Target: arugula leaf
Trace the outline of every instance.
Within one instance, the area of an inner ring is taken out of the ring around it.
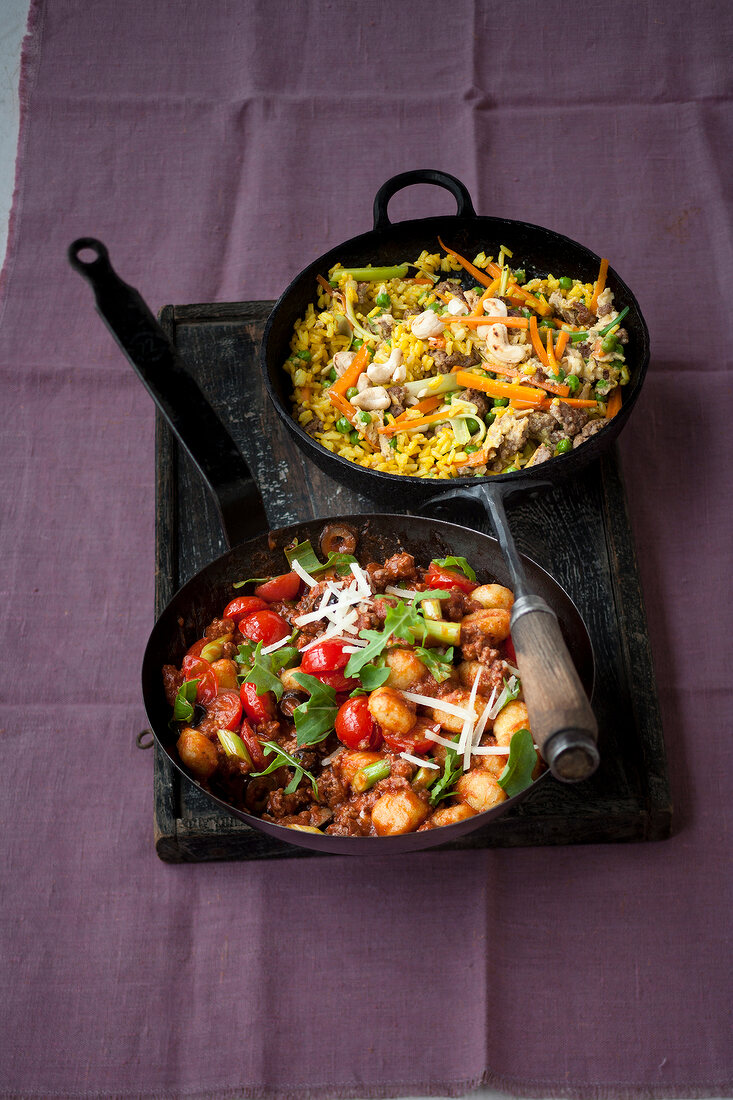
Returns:
[[[241,666],[240,675],[247,671],[251,667],[256,646],[254,642],[247,642],[239,645],[237,654],[233,658],[235,662]]]
[[[390,669],[386,666],[383,658],[379,658],[374,664],[367,665],[362,668],[360,672],[360,677],[363,688],[370,692],[383,685],[389,677],[390,673]]]
[[[456,568],[463,572],[466,577],[473,582],[476,580],[476,573],[463,556],[449,556],[443,559],[433,559],[433,563],[444,568]]]
[[[310,699],[296,707],[293,715],[296,728],[297,745],[299,748],[316,744],[324,740],[334,728],[335,718],[338,711],[334,689],[325,685],[314,677],[304,673],[295,673],[292,678],[310,693]]]
[[[358,633],[361,638],[369,641],[370,644],[351,656],[345,670],[345,676],[350,677],[360,676],[361,670],[380,656],[392,637],[413,644],[419,639],[424,642],[426,630],[425,621],[418,608],[418,603],[423,599],[435,596],[435,592],[419,592],[410,601],[400,600],[394,605],[389,606],[385,618],[383,631],[377,631],[364,629]],[[448,593],[441,593],[441,598],[447,597]]]
[[[510,750],[507,764],[497,782],[504,790],[508,798],[526,789],[532,782],[532,773],[537,762],[537,753],[534,747],[532,734],[528,729],[522,728],[513,735],[510,742]]]
[[[236,582],[233,582],[232,586],[235,590],[241,588],[251,583],[259,585],[271,579],[271,577],[256,577],[254,578],[250,578]]]
[[[285,555],[290,565],[296,560],[310,575],[315,576],[330,569],[336,569],[340,576],[350,573],[350,564],[355,563],[357,559],[351,554],[336,552],[329,553],[327,560],[324,564],[318,559],[309,540],[306,540],[285,551]]]
[[[262,652],[262,643],[260,640],[253,651],[251,666],[244,676],[244,682],[254,684],[258,695],[271,691],[275,694],[277,701],[281,699],[283,692],[282,683],[277,673],[295,659],[299,659],[299,650],[293,646],[287,646],[268,654]]]
[[[504,677],[503,684],[503,689],[496,702],[497,714],[510,702],[518,698],[521,690],[521,681],[513,675],[508,680]]]
[[[275,754],[271,762],[265,770],[255,773],[251,773],[253,777],[259,777],[269,774],[283,766],[293,767],[295,771],[292,780],[285,789],[286,794],[294,793],[303,777],[306,776],[311,782],[315,798],[320,801],[317,782],[313,775],[303,767],[297,759],[279,746],[276,742],[266,741],[260,743],[266,755]]]
[[[185,681],[179,687],[174,704],[173,715],[173,721],[181,721],[190,722],[194,715],[194,707],[199,679],[193,679],[195,680]]]
[[[418,646],[415,650],[416,655],[422,660],[435,680],[439,683],[443,682],[450,676],[452,667],[454,650],[451,646],[444,655],[435,649],[431,649]]]
[[[443,774],[432,789],[430,796],[430,803],[434,806],[443,799],[449,797],[454,793],[452,789],[459,776],[463,773],[462,760],[455,749],[447,749]]]

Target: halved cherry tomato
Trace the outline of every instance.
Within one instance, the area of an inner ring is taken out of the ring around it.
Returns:
[[[242,683],[240,690],[241,704],[248,719],[256,723],[274,720],[276,716],[274,696],[270,691],[258,696],[254,683]]]
[[[243,719],[238,732],[248,751],[254,767],[258,771],[263,770],[267,766],[266,762],[266,758],[260,743],[246,719]]]
[[[398,753],[407,752],[413,755],[423,755],[435,747],[435,742],[425,737],[426,732],[440,733],[440,723],[419,717],[411,730],[402,735],[395,734],[388,731],[383,731],[384,741],[391,750]]]
[[[194,643],[187,652],[187,656],[194,657],[199,657],[204,647],[208,644],[208,640],[206,638],[202,638]]]
[[[356,678],[346,678],[340,670],[335,671],[310,673],[318,680],[325,685],[332,688],[338,694],[343,694],[351,691],[360,686],[360,681]]]
[[[255,595],[261,599],[269,602],[278,601],[285,601],[294,599],[298,595],[302,581],[299,575],[295,571],[275,577],[255,588]]]
[[[242,705],[237,691],[229,689],[224,689],[206,706],[207,718],[213,718],[217,726],[229,730],[237,730],[242,716]]]
[[[360,696],[348,700],[340,707],[335,720],[335,731],[340,741],[350,749],[378,749],[382,743],[382,733],[368,710],[368,696]]]
[[[344,652],[344,648],[347,643],[329,639],[312,646],[303,653],[301,666],[303,672],[314,675],[320,672],[330,672],[345,668],[349,661],[352,653]]]
[[[182,668],[185,681],[198,680],[196,701],[204,705],[208,704],[216,698],[218,691],[218,685],[215,674],[209,662],[199,657],[187,656],[183,659]]]
[[[291,628],[282,616],[271,610],[257,610],[239,622],[239,629],[241,633],[252,641],[257,642],[261,641],[268,646],[289,636],[291,632]]]
[[[515,649],[510,635],[504,641],[505,656],[507,660],[516,667],[516,661],[517,661]]]
[[[438,566],[432,561],[425,578],[429,587],[447,589],[459,589],[468,594],[478,587],[477,583],[469,580],[466,576],[458,572]]]
[[[254,596],[240,596],[232,600],[225,608],[222,617],[237,620],[256,611],[266,609],[267,605],[263,600]]]

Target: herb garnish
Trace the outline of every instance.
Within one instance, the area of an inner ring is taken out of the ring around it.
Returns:
[[[285,551],[285,555],[290,565],[296,560],[301,567],[314,577],[330,569],[335,569],[341,576],[351,573],[350,565],[358,560],[351,554],[338,552],[330,552],[326,562],[322,563],[317,557],[309,540],[306,540]]]
[[[497,782],[504,790],[508,798],[526,789],[532,782],[532,774],[538,758],[534,746],[532,734],[528,729],[522,728],[513,735],[510,742],[510,750],[507,764]]]
[[[265,755],[275,754],[273,759],[266,769],[260,772],[252,773],[252,777],[259,777],[269,774],[283,766],[293,767],[295,771],[292,780],[285,789],[285,794],[292,794],[297,788],[301,780],[305,776],[309,779],[312,785],[315,798],[320,801],[317,783],[313,775],[303,767],[297,759],[283,749],[276,742],[266,741],[260,743]]]
[[[431,805],[435,806],[439,801],[452,795],[453,793],[452,787],[463,772],[462,759],[455,749],[447,748],[444,769],[442,775],[431,791],[430,798]]]
[[[454,651],[453,647],[448,648],[444,654],[438,650],[418,646],[415,650],[416,654],[425,665],[438,684],[444,682],[451,674]]]
[[[476,573],[463,556],[449,556],[443,559],[433,559],[432,563],[444,568],[458,568],[473,583],[476,579]]]
[[[293,673],[293,679],[310,693],[310,698],[295,709],[293,714],[298,748],[316,744],[324,740],[333,729],[338,708],[334,689],[324,684],[314,677],[304,673]]]
[[[388,645],[392,637],[413,644],[419,639],[424,642],[426,630],[426,624],[418,606],[421,600],[435,598],[447,598],[448,593],[440,590],[428,590],[416,594],[410,601],[402,600],[388,608],[382,632],[364,629],[359,632],[359,636],[369,642],[367,646],[352,655],[345,670],[345,676],[350,677],[360,676],[362,669],[367,665],[372,664]]]

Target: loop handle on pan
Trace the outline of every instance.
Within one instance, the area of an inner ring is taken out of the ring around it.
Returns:
[[[214,497],[228,545],[233,546],[268,529],[268,522],[261,495],[245,461],[224,425],[211,407],[187,369],[185,363],[156,320],[137,290],[123,282],[112,267],[106,245],[93,238],[79,238],[68,249],[69,262],[93,287],[98,311],[180,442],[196,465]]]
[[[494,526],[504,559],[511,575],[515,596],[511,617],[511,635],[534,736],[543,756],[555,777],[567,783],[586,779],[596,770],[600,759],[596,743],[598,734],[596,720],[562,635],[556,614],[542,598],[532,593],[506,518],[503,498],[524,488],[493,483],[455,489],[431,498],[427,505],[462,499],[480,503]]]
[[[390,199],[399,191],[411,185],[423,183],[436,185],[447,190],[457,199],[457,217],[476,217],[470,194],[464,184],[454,176],[434,169],[420,169],[401,173],[391,178],[382,185],[375,198],[373,210],[375,231],[386,230],[391,226],[387,210]]]

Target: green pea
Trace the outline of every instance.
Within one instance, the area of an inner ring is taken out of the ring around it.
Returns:
[[[391,300],[389,294],[383,291],[378,294],[376,298],[376,304],[381,307],[386,308],[391,304]]]
[[[296,354],[297,358],[301,360],[306,362],[311,360],[312,356],[310,351],[306,349],[300,349]]]
[[[494,412],[489,412],[484,419],[487,426],[491,426],[491,424],[495,421],[496,417]]]
[[[352,342],[351,346],[353,350],[358,350],[363,344],[363,339],[359,338],[355,338]]]
[[[389,441],[389,447],[394,450],[396,450],[398,445],[397,443],[397,439],[393,436]]]
[[[618,346],[618,340],[615,334],[608,334],[602,341],[601,348],[606,353],[614,352]]]
[[[573,374],[569,374],[566,378],[567,385],[569,389],[571,396],[578,392],[580,388],[580,381],[578,377]]]
[[[514,276],[517,282],[521,284],[526,283],[526,273],[524,269],[518,269],[514,271]]]
[[[566,291],[572,289],[573,284],[573,280],[569,277],[563,277],[559,279],[559,284],[560,288]]]
[[[335,382],[339,378],[338,374],[336,370],[332,368],[329,372],[327,376],[331,382]]]
[[[474,453],[479,450],[479,445],[475,444],[468,444],[463,448],[466,454]]]
[[[524,318],[530,320],[533,315],[531,311],[527,309],[522,309],[521,313]]]
[[[549,375],[556,382],[562,384],[565,380],[566,376],[564,371],[559,367],[557,373]]]
[[[566,453],[572,449],[573,445],[571,439],[561,439],[556,445],[556,454],[562,454]]]
[[[493,398],[493,408],[505,407],[509,405],[509,398]]]
[[[475,419],[470,417],[466,419],[466,426],[470,434],[473,435],[479,431],[480,427],[479,422]]]
[[[346,434],[350,434],[352,430],[352,426],[347,418],[342,416],[343,417],[339,417],[335,424],[336,429],[340,432]]]
[[[482,286],[478,286],[476,285],[469,289],[473,290],[472,291],[481,295],[484,291],[486,288]]]
[[[370,413],[365,410],[360,410],[357,414],[356,419],[363,424],[367,424],[371,422],[371,417]]]
[[[606,380],[601,380],[595,385],[595,390],[596,396],[600,398],[604,398],[608,393],[610,389],[610,382]]]
[[[361,441],[361,437],[357,431],[351,431],[349,437],[352,445],[358,445]]]
[[[359,392],[357,387],[350,387],[346,392],[345,396],[349,400],[356,396]]]

